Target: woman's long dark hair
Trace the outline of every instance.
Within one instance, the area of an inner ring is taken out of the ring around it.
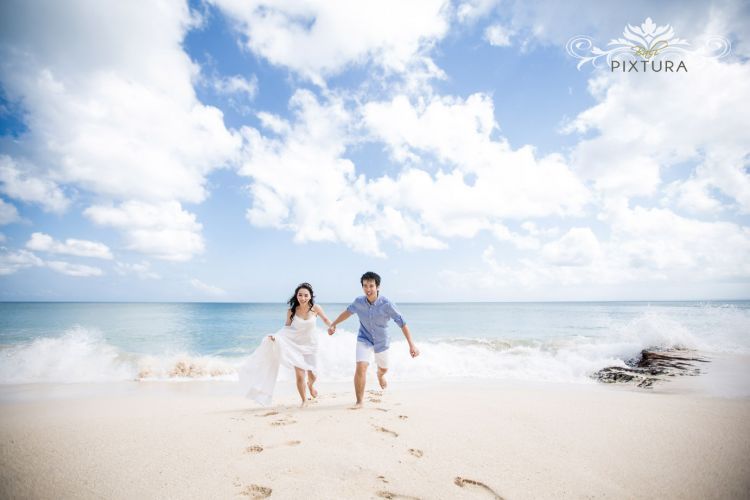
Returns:
[[[314,304],[314,295],[312,287],[309,283],[300,283],[296,288],[293,296],[289,299],[288,304],[290,308],[291,312],[290,320],[293,320],[297,308],[300,304],[297,299],[297,295],[300,289],[305,289],[309,291],[310,297],[309,306],[311,310]]]

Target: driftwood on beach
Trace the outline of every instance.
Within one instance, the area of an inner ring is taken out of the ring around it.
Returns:
[[[704,363],[709,361],[691,353],[693,351],[681,350],[666,350],[662,351],[650,350],[642,350],[639,356],[626,361],[627,367],[613,366],[604,368],[594,373],[592,377],[604,383],[632,383],[642,388],[651,388],[654,383],[669,380],[665,377],[684,376],[694,376],[702,373],[695,363]]]

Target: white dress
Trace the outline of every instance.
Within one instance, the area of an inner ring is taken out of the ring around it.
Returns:
[[[273,335],[275,341],[266,336],[244,365],[239,369],[239,380],[242,390],[246,392],[246,397],[250,398],[263,405],[267,405],[271,402],[280,364],[291,368],[295,367],[311,371],[317,375],[317,362],[318,340],[321,331],[316,328],[316,316],[305,319],[295,315],[290,325],[282,328]]]

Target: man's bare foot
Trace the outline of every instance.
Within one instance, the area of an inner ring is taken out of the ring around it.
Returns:
[[[353,406],[348,409],[354,410],[358,410],[363,408],[363,404],[362,402],[358,402]]]
[[[385,374],[383,373],[378,372],[378,379],[380,387],[384,390],[387,388],[387,381],[385,378]]]

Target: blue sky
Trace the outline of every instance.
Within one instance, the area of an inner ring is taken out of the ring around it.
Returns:
[[[323,302],[347,301],[359,292],[358,276],[371,269],[383,275],[383,291],[397,301],[469,301],[746,299],[750,294],[750,175],[750,118],[743,110],[750,97],[747,5],[740,1],[694,2],[533,2],[495,0],[335,3],[316,1],[282,4],[237,0],[175,2],[85,2],[3,2],[0,20],[0,300],[283,301],[300,281],[310,281]],[[570,37],[586,35],[602,50],[625,32],[666,36],[674,50],[658,57],[685,60],[688,72],[617,73],[603,62],[583,64],[565,49]],[[709,36],[719,36],[731,43],[731,53],[719,58],[705,47]]]

